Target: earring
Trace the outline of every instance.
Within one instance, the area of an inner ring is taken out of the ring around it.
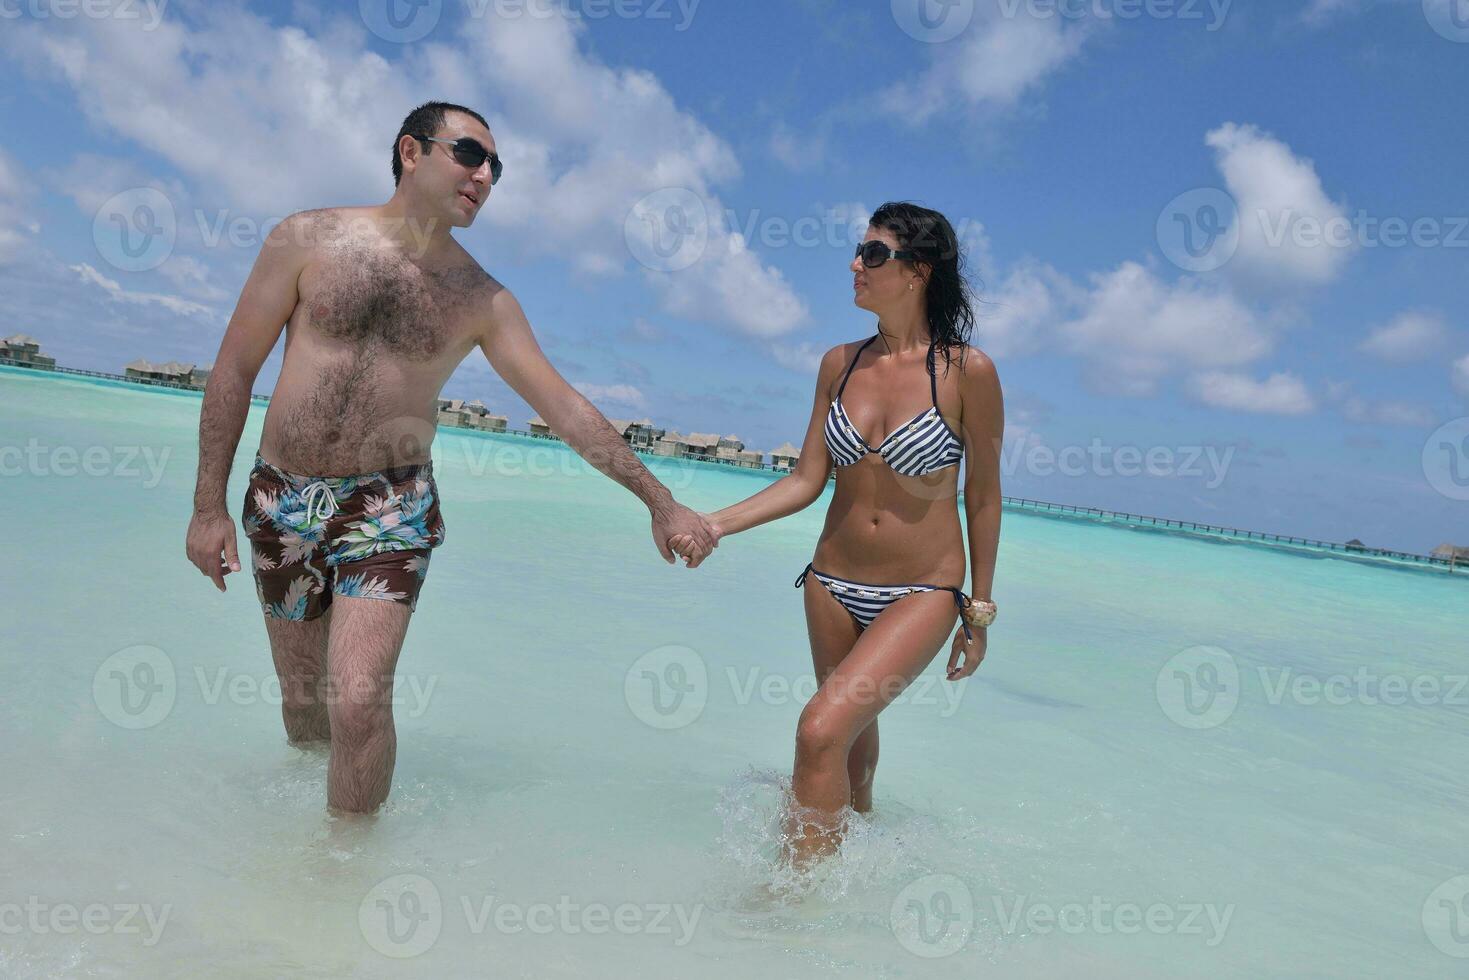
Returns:
[[[913,291],[913,283],[911,280],[908,286],[909,291]]]

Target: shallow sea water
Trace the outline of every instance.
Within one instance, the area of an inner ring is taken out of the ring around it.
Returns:
[[[441,430],[434,454],[449,535],[435,555],[398,669],[398,760],[390,800],[374,819],[341,821],[325,814],[326,753],[285,743],[264,628],[246,572],[219,595],[182,555],[196,460],[198,396],[0,370],[0,470],[11,540],[0,573],[7,623],[0,635],[0,734],[7,748],[0,790],[0,976],[438,977],[1063,976],[1463,976],[1469,953],[1469,852],[1463,844],[1469,716],[1464,581],[1007,510],[995,594],[1002,611],[978,676],[946,685],[940,660],[884,714],[874,814],[855,817],[842,853],[781,900],[762,897],[779,874],[777,833],[799,711],[814,688],[796,577],[814,548],[826,501],[786,521],[732,538],[694,572],[658,559],[641,504],[553,443]],[[759,488],[762,475],[659,461],[654,468],[691,507],[714,510]],[[264,410],[254,407],[237,457],[229,504],[237,515]]]

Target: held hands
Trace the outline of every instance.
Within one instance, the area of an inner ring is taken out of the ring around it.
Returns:
[[[724,535],[725,531],[707,515],[700,514],[699,517],[711,531],[712,543],[708,549],[701,550],[698,542],[693,535],[685,533],[676,535],[668,540],[667,547],[684,559],[688,568],[698,567]]]
[[[664,509],[654,511],[652,525],[654,541],[665,560],[671,564],[676,563],[675,554],[684,558],[688,568],[697,567],[717,545],[722,533],[704,516],[674,502]]]
[[[987,627],[970,627],[974,639],[967,640],[961,623],[953,640],[946,679],[950,681],[958,681],[973,674],[985,657],[987,645]],[[958,666],[962,655],[963,665]]]

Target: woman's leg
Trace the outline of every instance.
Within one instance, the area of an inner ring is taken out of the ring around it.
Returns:
[[[954,629],[957,614],[950,592],[932,592],[911,594],[891,604],[860,637],[828,675],[802,713],[798,727],[792,790],[797,811],[789,824],[793,863],[800,865],[835,851],[840,842],[840,810],[852,802],[853,786],[847,763],[852,749],[883,708],[890,704],[942,649]],[[808,617],[814,634],[820,626]]]
[[[852,617],[814,576],[808,576],[804,587],[806,616],[814,670],[818,684],[822,683],[854,647],[859,635],[857,626]],[[873,779],[878,758],[878,728],[875,719],[857,738],[848,754],[847,768],[851,791],[851,805],[858,813],[871,811]]]

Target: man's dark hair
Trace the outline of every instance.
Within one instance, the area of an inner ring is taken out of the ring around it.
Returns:
[[[408,135],[420,138],[434,136],[444,125],[446,114],[450,112],[459,112],[469,115],[488,129],[488,123],[478,112],[461,105],[438,101],[431,101],[418,106],[404,119],[393,145],[392,170],[395,186],[399,184],[403,170],[399,146],[403,136]],[[434,143],[422,144],[425,156],[431,153]]]

